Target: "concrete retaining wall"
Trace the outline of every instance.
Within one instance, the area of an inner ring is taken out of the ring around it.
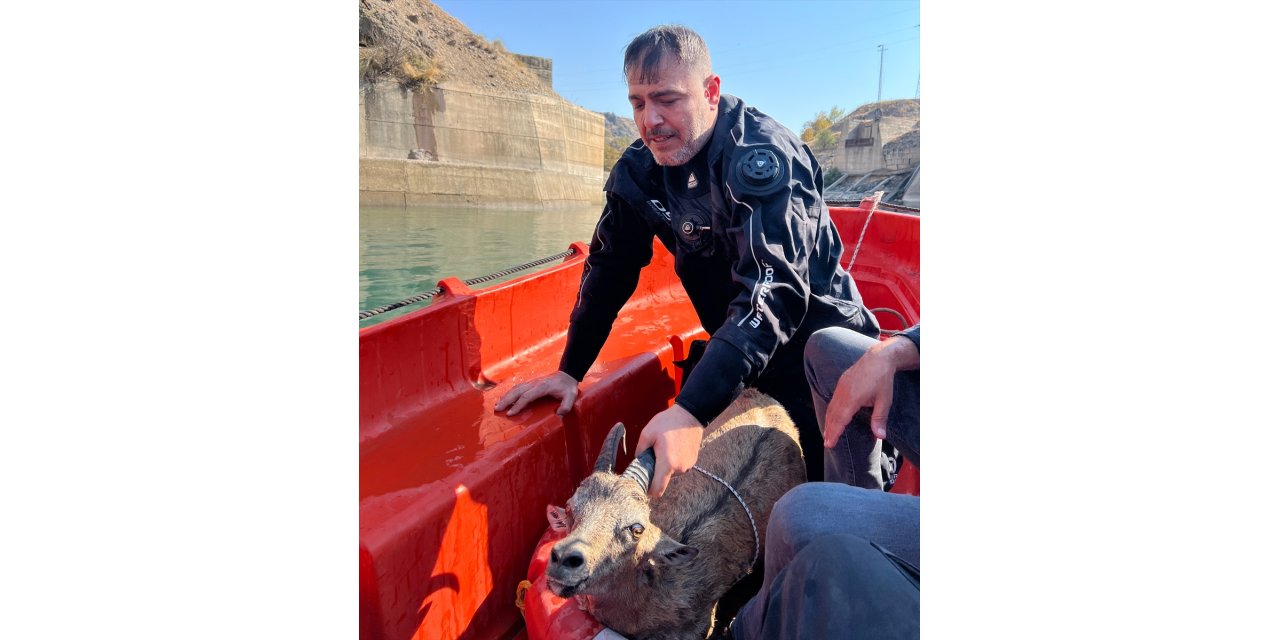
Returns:
[[[846,139],[842,140],[838,143],[841,147],[837,153],[837,167],[847,174],[853,175],[862,174],[880,169],[884,166],[882,150],[883,138],[880,133],[880,124],[874,121],[865,121],[852,128]],[[849,146],[850,141],[854,138],[871,141],[869,145]]]
[[[561,203],[602,204],[604,117],[543,95],[510,96],[446,84],[419,91],[408,91],[392,84],[372,84],[361,88],[361,204],[379,205],[395,204],[557,204]],[[409,160],[411,150],[425,151],[425,160]]]
[[[892,117],[884,117],[880,123],[880,134],[883,141],[886,142],[892,141],[918,127],[919,119]]]
[[[530,205],[556,206],[569,205],[603,205],[601,176],[598,169],[594,176],[582,176],[539,170],[449,164],[436,162],[365,158],[360,163],[360,204],[367,206],[405,206],[438,205],[526,207]]]
[[[528,67],[537,74],[540,80],[549,88],[553,86],[553,77],[552,60],[549,58],[510,53],[511,56]]]
[[[885,157],[884,143],[891,141],[907,133],[916,127],[918,120],[909,118],[893,117],[884,117],[878,122],[873,120],[853,121],[848,125],[849,131],[840,140],[835,159],[837,167],[847,174],[861,174],[887,168],[897,168],[901,166],[913,166],[898,153],[891,159]],[[858,132],[861,127],[870,129],[873,142],[870,146],[847,146],[846,141],[853,137],[863,137],[864,133]],[[914,161],[918,165],[918,152]]]

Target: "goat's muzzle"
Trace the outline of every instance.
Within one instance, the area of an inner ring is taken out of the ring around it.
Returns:
[[[589,576],[585,550],[586,544],[580,540],[564,541],[554,546],[551,551],[549,563],[546,570],[547,584],[556,595],[562,597],[568,597],[572,595],[579,589]]]

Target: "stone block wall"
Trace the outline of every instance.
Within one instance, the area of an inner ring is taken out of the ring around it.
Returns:
[[[919,129],[909,132],[885,145],[883,151],[886,168],[892,170],[900,170],[920,165]]]
[[[851,123],[845,136],[837,143],[836,157],[836,165],[843,173],[857,175],[888,168],[901,168],[901,166],[912,166],[900,151],[891,154],[886,151],[884,144],[918,128],[918,120],[913,118],[891,117],[883,117],[879,122],[868,120]],[[870,128],[872,141],[869,146],[847,146],[846,142],[854,137],[860,137],[864,135],[866,128]],[[914,158],[915,165],[919,162],[917,149]]]

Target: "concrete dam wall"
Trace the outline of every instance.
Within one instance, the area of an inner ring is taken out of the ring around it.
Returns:
[[[393,83],[362,84],[360,95],[360,204],[373,206],[456,205],[512,206],[581,204],[602,205],[604,117],[544,95],[509,95],[445,83],[415,91],[403,89]]]

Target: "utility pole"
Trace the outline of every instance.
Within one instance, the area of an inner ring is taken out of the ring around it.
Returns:
[[[880,66],[877,96],[877,103],[881,102],[881,93],[883,77],[883,62],[884,52],[886,48],[884,44],[879,45],[880,57]]]
[[[918,74],[917,88],[915,98],[918,100],[920,97],[920,75]],[[919,32],[920,25],[918,24],[914,26]]]

